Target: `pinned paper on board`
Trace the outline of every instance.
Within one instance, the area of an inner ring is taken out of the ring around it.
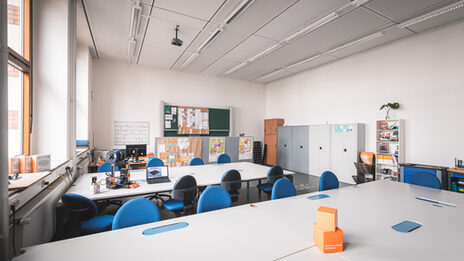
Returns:
[[[114,126],[114,146],[124,146],[127,144],[149,144],[149,122],[143,121],[114,121],[113,128]]]
[[[178,107],[177,111],[178,115],[177,114],[178,122],[178,134],[209,134],[209,108],[182,107]]]
[[[167,129],[171,128],[171,121],[167,120],[166,122],[165,120],[165,128]]]
[[[253,159],[253,138],[251,137],[240,137],[239,144],[239,160],[249,160]]]
[[[167,165],[171,167],[188,166],[192,158],[197,157],[201,157],[201,138],[193,138],[188,137],[184,138],[157,138],[157,149],[158,157]]]
[[[223,138],[210,138],[209,143],[209,162],[216,162],[219,155],[225,153],[225,138],[221,137]]]

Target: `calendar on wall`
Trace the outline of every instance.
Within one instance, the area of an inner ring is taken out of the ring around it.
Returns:
[[[129,144],[149,144],[149,122],[145,121],[114,121],[114,146],[121,146]]]

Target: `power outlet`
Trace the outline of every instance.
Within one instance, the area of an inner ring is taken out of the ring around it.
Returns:
[[[17,200],[13,200],[10,204],[10,206],[14,206],[16,209],[18,207],[20,202],[19,199],[15,199]]]

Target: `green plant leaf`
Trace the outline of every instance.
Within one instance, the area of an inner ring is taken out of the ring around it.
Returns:
[[[386,104],[385,104],[381,106],[379,110],[381,110],[385,108],[386,106]]]
[[[393,103],[390,107],[395,110],[399,109],[400,108],[400,104],[396,102],[397,103]]]

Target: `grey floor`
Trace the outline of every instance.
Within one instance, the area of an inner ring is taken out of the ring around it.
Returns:
[[[259,181],[249,181],[249,187],[247,187],[247,182],[243,182],[239,197],[237,201],[232,203],[232,206],[234,206],[253,203],[270,200],[270,198],[264,193],[259,191],[256,187]],[[318,191],[319,185],[319,177],[301,173],[296,173],[293,178],[293,183],[295,186],[298,195]],[[175,214],[162,208],[160,202],[156,202],[160,208],[162,220],[170,219],[171,218],[175,218]],[[104,210],[103,213],[113,215],[116,213],[117,209],[116,207],[111,205]],[[350,185],[345,183],[340,183],[341,187]],[[127,198],[122,201],[125,202],[133,198]],[[265,183],[265,180],[261,181]]]

